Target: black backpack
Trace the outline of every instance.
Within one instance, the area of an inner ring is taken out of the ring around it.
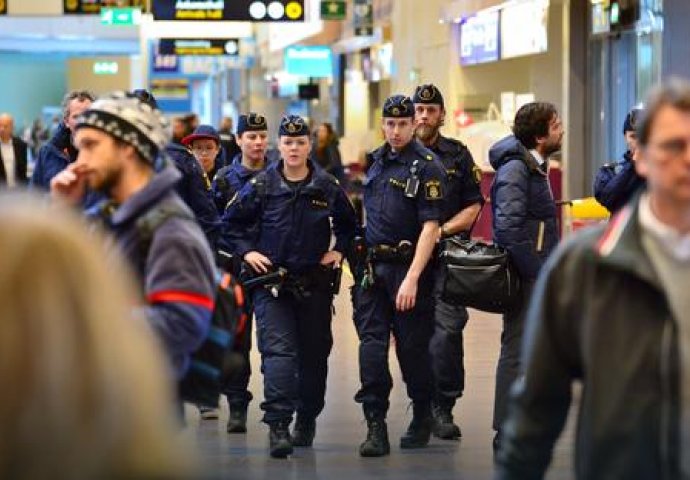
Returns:
[[[222,385],[238,366],[233,353],[234,347],[247,331],[248,317],[243,287],[231,273],[220,270],[217,273],[217,288],[210,329],[206,338],[200,347],[192,354],[189,370],[179,384],[182,401],[217,408]],[[138,219],[136,225],[140,238],[140,259],[145,263],[156,230],[169,219],[175,217],[196,221],[190,212],[172,206],[159,206],[151,209]]]

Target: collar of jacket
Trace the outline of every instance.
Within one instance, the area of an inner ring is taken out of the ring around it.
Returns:
[[[307,159],[307,165],[310,172],[309,174],[310,178],[308,183],[302,187],[302,191],[322,190],[321,185],[321,181],[324,173],[323,170],[315,166],[315,163],[311,159]],[[292,192],[292,190],[287,184],[282,174],[284,162],[281,157],[281,159],[266,169],[267,175],[272,178],[273,184]]]
[[[648,255],[642,244],[642,232],[639,220],[639,203],[641,192],[638,192],[630,203],[613,216],[605,230],[596,243],[595,248],[603,263],[632,273],[651,284],[658,289],[662,289],[661,284]]]
[[[429,148],[433,151],[446,154],[456,154],[462,150],[462,145],[460,142],[452,140],[444,136],[439,133],[436,143]]]
[[[163,196],[174,189],[181,176],[178,170],[168,161],[163,168],[154,174],[147,185],[128,199],[114,211],[110,223],[114,226],[120,225],[132,220],[151,207]]]

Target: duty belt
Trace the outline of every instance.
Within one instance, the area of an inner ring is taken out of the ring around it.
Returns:
[[[375,245],[369,248],[369,257],[371,261],[376,262],[405,263],[413,260],[415,248],[411,241],[403,240],[397,245],[393,245],[383,244]]]

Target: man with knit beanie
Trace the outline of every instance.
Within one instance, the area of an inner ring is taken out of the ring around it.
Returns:
[[[75,126],[74,142],[79,151],[78,159],[51,180],[51,191],[54,197],[73,205],[79,204],[87,188],[100,192],[108,198],[88,214],[101,220],[105,228],[111,232],[116,242],[138,276],[145,303],[142,308],[149,323],[158,336],[170,360],[176,379],[181,379],[189,367],[189,355],[200,346],[208,331],[214,303],[214,261],[207,242],[191,211],[174,191],[181,174],[159,154],[167,143],[166,122],[161,113],[132,94],[118,92],[99,98],[78,119]],[[162,221],[155,219],[155,215],[166,215]]]

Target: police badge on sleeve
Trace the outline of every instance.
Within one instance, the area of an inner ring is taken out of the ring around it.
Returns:
[[[425,198],[428,200],[436,200],[442,198],[441,182],[437,180],[432,180],[425,182],[424,186],[425,192]]]

